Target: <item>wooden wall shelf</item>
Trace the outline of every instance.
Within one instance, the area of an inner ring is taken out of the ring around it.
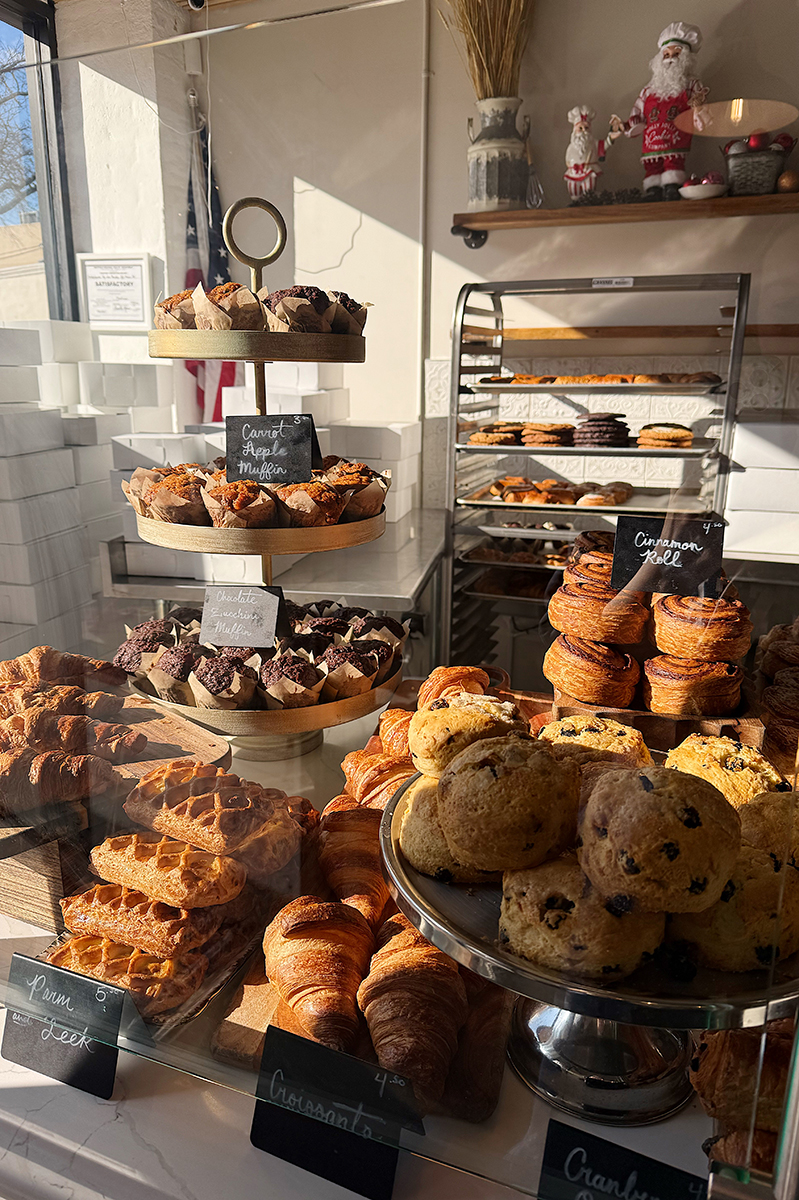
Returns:
[[[474,248],[485,243],[488,232],[516,229],[529,229],[563,226],[682,220],[799,213],[799,193],[752,196],[724,197],[708,200],[680,201],[568,207],[560,209],[532,209],[504,211],[458,213],[454,215],[452,232]]]

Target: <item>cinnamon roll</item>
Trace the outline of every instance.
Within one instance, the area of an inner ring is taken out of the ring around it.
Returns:
[[[620,708],[630,707],[640,672],[639,665],[628,655],[600,643],[561,634],[551,645],[544,658],[543,673],[553,686],[584,703]]]
[[[799,741],[799,668],[787,668],[778,672],[771,685],[764,690],[762,698],[766,728],[764,751],[767,755],[771,752],[795,760]]]
[[[762,658],[761,669],[764,674],[772,678],[785,669],[799,667],[799,641],[773,641],[766,650]]]
[[[582,552],[578,558],[572,558],[567,564],[564,570],[564,582],[575,583],[592,583],[609,587],[612,573],[613,552],[605,550],[598,550],[591,552]]]
[[[683,658],[663,654],[644,662],[643,696],[646,707],[656,713],[675,715],[691,715],[724,716],[732,713],[739,707],[743,672],[735,664],[727,662],[708,662],[695,658]]]
[[[666,654],[685,659],[695,659],[705,662],[734,661],[747,654],[751,642],[752,626],[747,608],[739,601],[704,599],[694,596],[669,595],[661,597],[653,603],[654,639],[657,648]]]
[[[572,546],[572,557],[576,562],[583,553],[592,553],[596,551],[608,551],[612,554],[615,541],[615,533],[611,531],[591,530],[587,531],[581,531],[575,539]]]
[[[548,609],[549,623],[556,629],[571,636],[615,644],[632,644],[641,641],[648,616],[648,610],[630,593],[619,593],[600,583],[566,581],[564,572],[564,583],[551,597]]]

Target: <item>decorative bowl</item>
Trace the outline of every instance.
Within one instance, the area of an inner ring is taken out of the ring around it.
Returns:
[[[723,195],[727,190],[727,184],[703,184],[684,184],[679,189],[681,198],[689,200],[712,199]]]

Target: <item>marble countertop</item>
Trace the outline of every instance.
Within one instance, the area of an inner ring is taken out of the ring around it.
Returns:
[[[248,1141],[254,1103],[253,1096],[208,1082],[121,1051],[113,1099],[105,1102],[0,1059],[0,1195],[5,1200],[203,1200],[345,1200],[354,1194],[254,1148]],[[479,1127],[446,1118],[427,1118],[425,1139],[415,1139],[424,1158],[401,1151],[394,1194],[395,1200],[502,1200],[535,1192],[549,1117],[554,1117],[611,1141],[704,1177],[707,1164],[700,1144],[711,1132],[711,1123],[694,1105],[660,1125],[628,1130],[611,1130],[570,1120],[533,1096],[510,1069],[506,1071],[498,1111]],[[341,790],[343,779],[339,765],[345,752],[363,745],[375,727],[376,715],[328,731],[324,745],[310,755],[277,763],[233,761],[243,775],[308,797],[319,807]],[[8,939],[41,935],[41,930],[0,915],[0,938]],[[492,1177],[517,1186],[521,1191],[491,1181]],[[444,1160],[462,1169],[441,1165]]]

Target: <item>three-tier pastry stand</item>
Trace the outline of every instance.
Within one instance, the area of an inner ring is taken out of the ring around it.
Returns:
[[[280,759],[307,753],[322,744],[323,729],[355,720],[385,705],[401,680],[401,668],[379,686],[352,698],[300,709],[267,710],[215,710],[172,704],[147,695],[148,699],[229,738],[241,757]],[[358,363],[365,362],[365,339],[358,335],[229,330],[150,330],[149,355],[154,358],[200,360],[247,361],[254,364],[256,415],[267,415],[265,363],[274,361]],[[385,510],[361,521],[322,527],[250,529],[220,528],[165,523],[137,515],[139,537],[152,544],[196,553],[258,555],[262,563],[262,583],[272,585],[272,555],[312,553],[368,544],[385,532]],[[228,252],[250,268],[253,295],[261,289],[264,268],[277,260],[286,246],[287,232],[283,216],[273,204],[256,196],[238,199],[224,215],[222,233]],[[278,233],[273,249],[264,257],[254,257],[241,250],[233,236],[233,222],[241,210],[258,208],[272,216]]]
[[[779,963],[774,972],[730,973],[700,969],[691,980],[679,980],[655,961],[614,986],[578,980],[539,967],[497,946],[501,889],[499,885],[451,885],[418,873],[405,859],[398,841],[411,780],[395,793],[384,813],[379,836],[391,894],[400,909],[427,939],[464,966],[519,996],[515,1009],[508,1053],[513,1069],[533,1091],[554,1106],[584,1120],[611,1125],[651,1124],[678,1111],[692,1095],[686,1072],[692,1051],[688,1030],[757,1027],[769,1020],[794,1015],[799,997],[799,954]]]

